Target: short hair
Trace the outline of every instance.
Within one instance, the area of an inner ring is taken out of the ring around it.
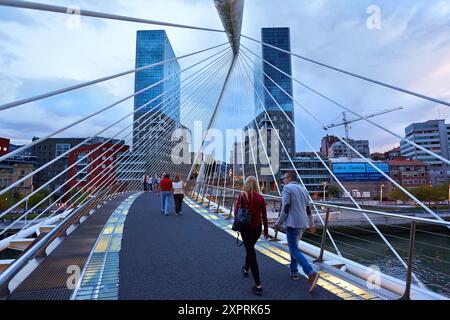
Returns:
[[[166,174],[165,173],[164,178],[168,178],[166,179],[170,178],[170,174]]]
[[[296,171],[292,170],[290,170],[286,172],[285,175],[286,176],[288,176],[294,180],[297,180],[297,175]]]

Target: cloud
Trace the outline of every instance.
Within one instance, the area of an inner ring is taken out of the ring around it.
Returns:
[[[449,30],[450,4],[442,0],[393,1],[385,0],[376,1],[381,10],[381,30],[367,30],[367,8],[373,1],[340,0],[330,1],[284,0],[281,8],[279,1],[255,0],[246,2],[242,33],[260,40],[260,28],[268,26],[287,26],[291,28],[292,51],[328,64],[379,80],[443,99],[450,100],[448,56],[450,52]],[[0,7],[0,69],[0,104],[6,102],[134,68],[136,31],[150,29],[166,29],[175,52],[179,56],[228,41],[224,34],[155,26],[82,17],[79,29],[68,29],[66,15]],[[403,111],[373,119],[400,135],[408,124],[439,116],[450,120],[448,108],[437,108],[436,104],[412,97],[328,70],[293,57],[293,76],[359,113],[365,114],[402,105]],[[130,75],[84,90],[80,90],[22,108],[29,116],[22,118],[12,111],[2,114],[4,121],[0,125],[0,135],[23,141],[34,135],[43,135],[88,113],[132,93],[134,89],[134,77]],[[56,0],[52,4],[66,6],[75,4],[85,9],[191,25],[222,29],[222,25],[217,15],[212,1],[146,0],[71,1]],[[222,128],[236,128],[249,122],[253,114],[253,94],[243,89],[242,79],[235,73],[215,123]],[[336,119],[343,110],[296,84],[294,97],[326,124]],[[396,138],[362,121],[352,125],[351,138],[370,139],[372,149],[377,151],[400,142]],[[220,81],[206,98],[188,107],[182,113],[182,118],[191,123],[193,118],[208,119],[221,87]],[[303,111],[298,108],[295,123],[317,150],[321,139],[326,132]],[[74,134],[87,135],[131,111],[132,102],[117,107],[117,112],[111,112],[80,127]],[[209,53],[181,60],[180,65],[184,68],[206,57]],[[260,48],[254,42],[242,39],[242,44],[260,53]],[[298,136],[297,145],[298,150],[308,150],[306,144]],[[337,132],[343,135],[343,128],[338,128]],[[188,113],[192,110],[196,112],[189,118]]]

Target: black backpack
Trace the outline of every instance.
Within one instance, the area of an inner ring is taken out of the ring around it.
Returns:
[[[245,196],[241,195],[240,201],[240,205],[237,209],[234,222],[232,226],[232,230],[239,232],[243,231],[244,230],[250,226],[251,215],[250,210],[246,204],[245,200]]]

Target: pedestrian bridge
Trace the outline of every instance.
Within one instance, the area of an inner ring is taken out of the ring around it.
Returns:
[[[182,124],[202,119],[208,130],[225,118],[232,121],[248,116],[257,134],[255,140],[262,139],[261,129],[267,129],[282,149],[302,186],[307,176],[297,168],[274,122],[275,116],[257,90],[249,91],[258,84],[281,118],[293,127],[293,134],[308,146],[350,202],[348,206],[338,201],[310,199],[319,234],[306,234],[299,246],[321,276],[316,290],[309,295],[305,278],[293,282],[289,277],[289,254],[284,234],[270,229],[270,240],[260,239],[256,244],[265,299],[283,300],[312,299],[386,300],[397,299],[449,299],[448,243],[450,223],[412,194],[360,153],[344,138],[338,138],[345,147],[409,197],[427,215],[415,216],[364,208],[333,172],[324,159],[315,151],[306,134],[292,120],[297,112],[306,112],[318,130],[339,135],[325,125],[312,108],[306,108],[267,73],[259,74],[254,60],[271,67],[279,76],[301,85],[340,110],[351,113],[361,121],[412,146],[449,165],[450,161],[360,114],[357,108],[348,107],[308,85],[261,57],[250,45],[269,48],[285,55],[368,83],[435,104],[450,106],[448,102],[349,71],[288,51],[241,34],[244,0],[213,0],[225,29],[214,29],[117,15],[80,9],[75,12],[69,8],[25,1],[0,0],[0,5],[16,10],[46,11],[58,14],[75,14],[91,19],[106,19],[124,23],[136,23],[215,33],[222,43],[181,56],[0,105],[0,110],[16,110],[19,118],[21,106],[78,90],[173,62],[192,61],[189,66],[110,105],[98,109],[66,126],[0,157],[0,164],[39,144],[97,116],[101,116],[118,105],[178,76],[182,78],[176,86],[164,86],[164,92],[98,132],[90,132],[87,138],[0,191],[0,197],[16,190],[27,180],[106,132],[114,134],[92,150],[80,155],[75,162],[49,178],[45,183],[0,213],[0,220],[25,207],[25,212],[19,214],[0,229],[0,254],[9,253],[0,260],[0,298],[15,300],[35,299],[88,300],[147,299],[164,300],[255,299],[250,290],[253,280],[241,278],[244,250],[236,245],[236,234],[231,229],[231,216],[236,198],[247,175],[256,175],[264,197],[274,213],[279,211],[282,190],[277,172],[263,141],[241,142],[242,156],[254,159],[248,165],[235,158],[218,166],[220,160],[208,157],[209,133],[202,135],[201,144],[194,154],[195,160],[187,169],[169,161],[172,149],[161,137],[184,125],[171,120],[179,116],[171,106],[182,97]],[[188,184],[182,217],[160,215],[158,192],[141,192],[141,174],[158,175],[164,172],[183,173]],[[342,211],[358,214],[366,223],[365,227],[349,223],[345,228],[371,234],[370,238],[344,231],[331,222]],[[262,119],[242,113],[242,98],[254,95],[260,103]],[[267,87],[270,80],[275,85],[279,94],[290,99],[295,109],[288,115]],[[86,165],[86,161],[92,161],[53,191],[49,187],[56,179],[67,177],[70,170]],[[122,158],[117,155],[121,139],[133,146],[132,152]],[[29,200],[44,189],[50,192],[38,203],[28,207]],[[264,178],[254,157],[257,153],[266,158]],[[379,225],[391,226],[402,233],[387,233]],[[424,240],[418,236],[424,234],[443,241]],[[206,96],[215,93],[214,103],[206,102]],[[150,122],[156,130],[146,130]],[[42,207],[43,211],[29,217]],[[431,256],[431,249],[439,253]]]

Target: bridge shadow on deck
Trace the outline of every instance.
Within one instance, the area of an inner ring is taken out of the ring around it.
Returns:
[[[243,278],[241,272],[245,254],[244,248],[236,245],[235,238],[220,229],[183,204],[183,216],[177,217],[173,212],[167,217],[160,213],[160,198],[152,193],[143,193],[132,205],[126,220],[120,257],[119,299],[160,300],[237,300],[260,299],[249,291],[253,284],[253,277]],[[279,300],[340,299],[323,288],[317,287],[313,294],[307,293],[307,280],[292,281],[289,277],[289,270],[283,265],[258,252],[257,257],[259,264],[262,284],[265,291],[262,299]],[[173,200],[171,205],[173,210]]]

